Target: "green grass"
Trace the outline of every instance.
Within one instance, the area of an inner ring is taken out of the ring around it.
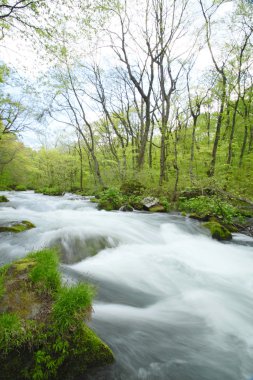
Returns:
[[[53,317],[56,323],[60,330],[64,330],[68,329],[72,326],[77,324],[78,321],[83,320],[86,315],[87,318],[91,308],[92,300],[94,296],[94,288],[87,284],[81,283],[72,287],[62,287],[57,296],[56,301],[53,306]]]
[[[36,285],[36,289],[41,293],[47,293],[52,295],[59,290],[61,285],[61,281],[60,274],[58,270],[59,260],[57,251],[54,249],[44,249],[44,250],[29,254],[26,258],[35,259],[36,264],[29,274],[30,280]]]
[[[4,313],[0,315],[0,349],[1,349],[6,353],[10,350],[14,343],[17,346],[22,342],[24,341],[24,332],[23,332],[20,318],[15,314],[11,313]]]

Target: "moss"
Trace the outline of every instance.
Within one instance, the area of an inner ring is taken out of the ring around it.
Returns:
[[[165,210],[164,206],[159,204],[160,205],[151,206],[153,207],[149,208],[149,212],[154,212],[152,213],[157,212],[165,212]]]
[[[5,202],[9,202],[9,201],[4,195],[0,195],[0,203]]]
[[[0,226],[0,232],[11,232],[16,233],[23,232],[30,229],[35,228],[35,225],[32,223],[28,221],[22,221],[19,223],[13,223],[7,226]]]
[[[85,283],[70,287],[62,286],[59,277],[57,252],[53,249],[46,249],[39,252],[32,253],[25,258],[5,267],[0,270],[0,279],[2,279],[2,298],[0,302],[0,348],[1,378],[8,380],[13,379],[17,380],[32,379],[40,380],[53,379],[72,379],[77,376],[83,376],[90,367],[108,364],[113,361],[113,355],[109,347],[97,337],[95,333],[88,328],[82,320],[90,318],[92,307],[91,305],[94,289]]]
[[[220,241],[223,240],[231,240],[232,238],[232,236],[229,230],[228,229],[217,222],[206,222],[208,223],[203,223],[203,226],[211,231],[212,238]]]

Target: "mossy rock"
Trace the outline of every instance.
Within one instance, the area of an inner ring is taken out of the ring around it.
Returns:
[[[221,241],[231,240],[232,239],[232,235],[230,231],[228,229],[217,222],[206,222],[208,223],[203,223],[203,226],[206,228],[210,230],[213,239],[215,239]]]
[[[190,218],[205,222],[210,220],[212,217],[212,215],[208,214],[202,214],[194,213],[190,213],[189,216]]]
[[[23,220],[25,221],[17,222],[13,222],[10,224],[6,226],[0,226],[0,232],[11,232],[16,233],[23,232],[25,231],[36,227],[34,224],[29,221]]]
[[[5,202],[9,202],[9,201],[4,195],[0,195],[0,203]]]
[[[52,249],[46,249],[39,252],[31,254],[24,258],[0,269],[0,359],[1,365],[0,378],[5,380],[46,379],[74,379],[85,375],[89,368],[105,365],[113,362],[113,354],[109,347],[82,321],[90,317],[92,308],[91,303],[94,291],[90,285],[81,283],[75,286],[69,287],[62,285],[58,268],[58,256],[56,251]]]
[[[165,209],[163,205],[157,204],[159,205],[152,206],[154,207],[149,208],[149,212],[154,212],[152,213],[159,212],[165,212]]]

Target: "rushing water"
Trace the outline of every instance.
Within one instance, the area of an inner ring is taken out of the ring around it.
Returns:
[[[212,240],[199,224],[176,215],[98,211],[89,200],[68,194],[63,197],[52,197],[28,192],[4,193],[11,201],[6,204],[0,204],[0,225],[12,221],[30,220],[38,227],[20,234],[0,233],[0,264],[5,263],[24,256],[27,252],[47,246],[60,245],[62,253],[62,269],[65,279],[70,282],[89,280],[97,286],[98,293],[94,306],[92,327],[111,346],[117,361],[108,369],[96,370],[86,379],[95,380],[251,380],[253,376],[253,240],[242,235],[234,235],[232,242],[225,244]]]

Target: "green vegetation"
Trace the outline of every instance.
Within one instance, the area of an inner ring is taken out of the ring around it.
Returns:
[[[229,203],[223,200],[217,196],[197,196],[199,197],[188,199],[184,198],[180,198],[179,205],[179,210],[186,213],[195,218],[201,220],[208,220],[212,218],[212,217],[216,217],[221,220],[225,223],[232,223],[236,218],[242,222],[243,222],[244,216],[240,210]]]
[[[203,223],[203,226],[208,229],[210,230],[213,239],[214,239],[222,241],[223,240],[231,240],[232,238],[232,236],[229,230],[217,222],[212,221],[210,222]]]
[[[16,233],[23,232],[30,229],[35,228],[35,225],[29,221],[22,221],[18,223],[13,223],[9,225],[5,226],[0,226],[0,232],[9,232]]]
[[[36,265],[32,267],[29,273],[29,278],[34,285],[38,292],[44,293],[52,295],[59,291],[61,285],[60,274],[58,270],[58,266],[59,262],[58,258],[58,254],[50,249],[44,249],[43,251],[29,254],[26,260],[30,264],[35,261]],[[27,263],[24,259],[23,262]]]
[[[99,209],[104,209],[108,211],[115,210],[119,210],[120,207],[126,203],[127,199],[127,197],[122,194],[118,189],[114,188],[110,188],[106,190],[105,190],[99,194],[98,205]]]
[[[1,270],[0,275],[1,292],[0,305],[0,347],[1,375],[7,380],[13,379],[17,380],[32,379],[38,380],[51,379],[73,379],[84,374],[88,368],[95,366],[109,364],[114,360],[111,350],[83,323],[84,319],[90,318],[92,298],[95,290],[89,285],[83,283],[69,287],[61,285],[60,276],[58,270],[58,261],[57,252],[53,249],[46,249],[41,251],[29,254],[26,258],[17,261]]]
[[[8,202],[8,200],[4,195],[0,195],[0,203],[3,202]]]
[[[24,185],[17,185],[15,188],[16,191],[26,191],[27,189],[28,188]]]
[[[58,327],[60,331],[64,331],[67,329],[73,328],[78,322],[78,318],[88,317],[91,313],[91,306],[92,300],[94,296],[94,289],[88,285],[82,283],[72,287],[62,287],[60,291],[58,292],[56,300],[53,307],[53,316],[55,323]],[[85,310],[85,315],[83,315],[82,310]]]

